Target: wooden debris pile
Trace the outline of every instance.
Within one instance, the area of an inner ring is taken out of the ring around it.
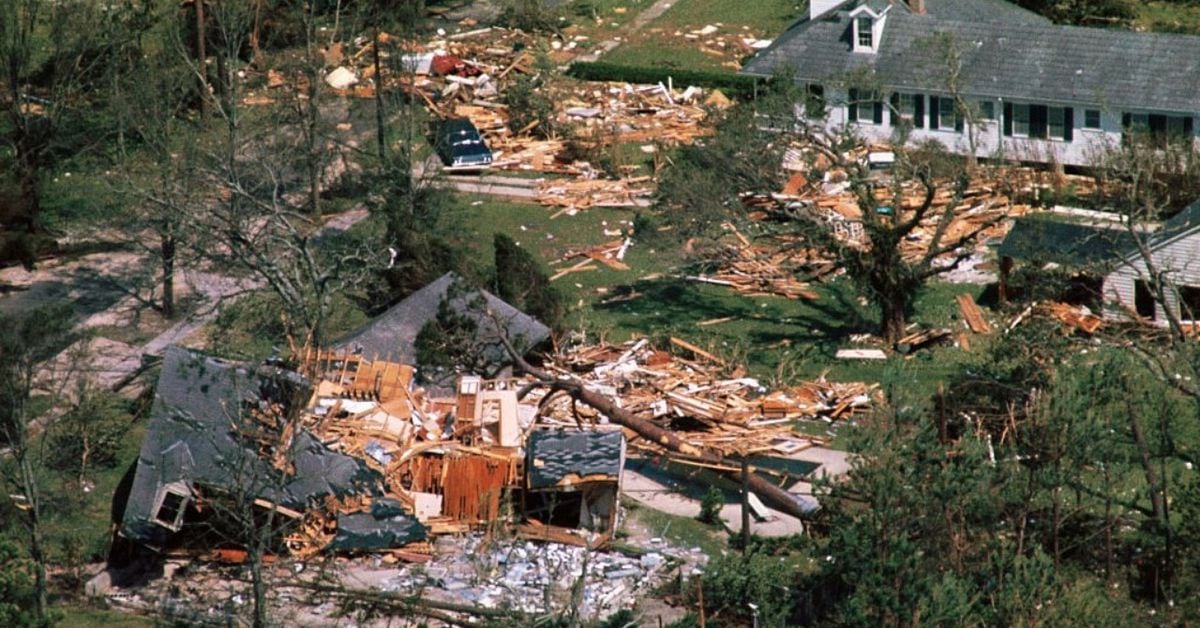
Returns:
[[[573,264],[560,270],[550,277],[551,282],[572,273],[596,270],[595,263],[600,263],[614,270],[628,270],[629,266],[623,262],[626,252],[633,242],[630,237],[594,246],[584,250],[571,252],[550,264],[554,266],[576,260]]]
[[[1060,321],[1072,329],[1090,335],[1095,333],[1102,327],[1104,322],[1102,318],[1094,314],[1086,306],[1076,306],[1060,302],[1043,303],[1035,309],[1040,313],[1050,316]]]
[[[616,180],[595,179],[555,180],[547,180],[539,184],[537,201],[542,205],[570,210],[575,210],[593,207],[642,207],[650,205],[647,199],[653,194],[651,177],[645,176]]]
[[[780,236],[753,242],[742,234],[731,224],[727,223],[724,227],[734,235],[734,241],[723,248],[719,253],[716,270],[708,274],[692,277],[694,281],[727,286],[746,296],[777,296],[793,299],[818,299],[817,294],[809,289],[808,281],[818,280],[837,272],[839,268],[828,253],[802,245],[798,238]]]
[[[608,345],[578,347],[559,357],[549,368],[581,378],[593,390],[618,398],[623,409],[666,427],[693,444],[728,456],[761,453],[789,454],[826,441],[796,431],[791,423],[798,420],[842,421],[871,408],[874,386],[858,383],[836,383],[821,379],[785,389],[768,391],[754,378],[745,377],[741,368],[725,376],[726,367],[719,357],[678,338],[671,343],[698,358],[692,361],[655,348],[644,338],[618,346]],[[568,403],[547,403],[542,406],[541,421],[574,425],[585,411]],[[631,437],[629,446],[657,450],[657,445]]]

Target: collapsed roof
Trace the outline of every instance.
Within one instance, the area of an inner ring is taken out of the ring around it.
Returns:
[[[302,427],[297,430],[287,453],[292,473],[282,473],[260,454],[260,446],[250,434],[263,426],[251,415],[272,410],[286,417],[301,411],[311,395],[311,386],[304,378],[287,370],[269,367],[257,370],[171,346],[165,353],[146,436],[141,449],[129,498],[122,520],[122,535],[149,547],[163,547],[180,527],[188,504],[198,488],[230,493],[247,493],[273,504],[297,511],[328,496],[340,498],[352,494],[382,495],[382,476],[358,459],[333,451]],[[275,439],[282,444],[287,440],[277,434]]]
[[[446,299],[453,311],[470,319],[478,326],[475,342],[481,352],[497,369],[510,363],[501,339],[506,336],[518,351],[528,351],[550,337],[550,328],[485,290],[465,288],[462,279],[451,272],[412,294],[366,324],[335,343],[335,348],[358,352],[365,356],[421,366],[417,361],[416,338],[425,324],[436,319],[440,304]]]
[[[590,481],[618,481],[624,464],[624,439],[621,431],[599,432],[587,432],[556,430],[544,430],[531,433],[527,441],[527,465],[529,487],[535,489],[568,486]]]

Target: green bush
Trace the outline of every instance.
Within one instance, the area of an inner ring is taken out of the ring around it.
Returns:
[[[781,558],[757,552],[746,554],[728,554],[714,558],[707,566],[702,580],[705,607],[713,613],[722,612],[724,616],[733,615],[749,618],[751,614],[748,603],[758,606],[759,626],[786,626],[793,612],[794,601],[793,596],[795,571]]]
[[[598,81],[615,81],[639,84],[655,84],[661,82],[666,84],[670,78],[677,87],[695,86],[720,89],[730,96],[750,97],[754,95],[756,78],[748,76],[706,71],[669,69],[631,66],[604,62],[576,62],[571,65],[568,71],[568,75],[581,80]]]
[[[496,296],[552,328],[560,328],[566,307],[562,295],[550,282],[548,276],[542,270],[539,261],[507,235],[496,232],[494,236],[494,264],[495,272],[493,286]]]
[[[83,391],[79,403],[55,422],[51,436],[51,446],[47,453],[49,464],[55,469],[82,475],[89,469],[111,468],[116,464],[124,436],[128,432],[132,418],[128,411],[128,404],[116,394],[105,391]]]
[[[22,555],[17,545],[0,537],[0,622],[7,626],[24,626],[35,625],[34,615],[31,609],[34,607],[35,597],[33,563]]]
[[[725,502],[723,492],[715,486],[710,486],[708,490],[702,499],[700,512],[697,518],[702,522],[707,524],[714,525],[720,521],[719,516],[720,511]]]

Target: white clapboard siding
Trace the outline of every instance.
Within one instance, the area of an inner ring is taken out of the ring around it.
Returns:
[[[1200,229],[1194,229],[1153,248],[1152,253],[1153,261],[1159,272],[1165,273],[1174,287],[1191,286],[1200,288]],[[1116,269],[1105,278],[1104,287],[1106,305],[1105,312],[1106,317],[1116,319],[1128,318],[1127,312],[1133,310],[1135,305],[1135,291],[1134,282],[1139,279],[1148,280],[1145,264],[1134,255],[1130,261]],[[1168,291],[1167,306],[1178,313],[1178,296]],[[1156,305],[1156,323],[1165,324],[1166,317],[1161,305]]]

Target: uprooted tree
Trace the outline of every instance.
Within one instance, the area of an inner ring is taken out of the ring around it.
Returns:
[[[848,132],[832,133],[796,122],[791,105],[802,97],[794,88],[786,87],[760,101],[757,115],[747,109],[730,113],[718,124],[716,137],[682,151],[665,177],[660,194],[667,218],[687,235],[716,233],[715,227],[727,221],[746,224],[747,231],[766,238],[786,237],[797,241],[799,246],[820,248],[837,261],[858,290],[879,309],[880,333],[891,344],[903,336],[916,296],[930,279],[953,269],[971,254],[966,248],[979,234],[1004,216],[978,223],[966,230],[950,230],[970,181],[964,162],[936,142],[894,146],[895,164],[889,173],[876,174],[868,167],[858,139]],[[782,157],[789,145],[802,149],[810,158],[809,179],[818,180],[826,173],[844,173],[847,189],[853,193],[860,216],[853,220],[807,203],[775,204],[765,209],[768,219],[753,221],[742,202],[743,193],[776,193],[784,184]],[[920,230],[930,235],[922,255],[905,254],[902,245]]]

